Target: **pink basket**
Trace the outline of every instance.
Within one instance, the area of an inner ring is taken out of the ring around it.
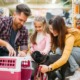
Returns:
[[[32,67],[31,62],[30,60],[26,60],[25,58],[13,57],[0,57],[0,80],[30,80],[32,71]]]

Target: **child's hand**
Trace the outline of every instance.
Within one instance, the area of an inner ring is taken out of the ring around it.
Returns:
[[[34,53],[32,52],[34,51],[30,51],[30,54]]]
[[[41,54],[46,55],[46,53],[42,51],[41,50]]]
[[[18,53],[18,57],[25,57],[26,55],[27,54],[23,51],[19,51]]]

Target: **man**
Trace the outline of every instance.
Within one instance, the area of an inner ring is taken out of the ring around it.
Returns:
[[[0,21],[0,39],[2,39],[9,43],[14,49],[16,52],[17,50],[18,52],[17,52],[19,57],[20,56],[25,56],[27,52],[28,44],[28,31],[25,26],[23,26],[29,16],[30,16],[31,12],[30,8],[25,4],[20,4],[16,6],[16,10],[13,15],[13,17],[6,17],[2,18],[1,16]],[[14,51],[10,53],[9,51],[9,55],[11,55],[11,56],[15,54]],[[5,56],[4,53],[3,54],[2,52],[3,56]],[[3,48],[2,46],[1,48]],[[18,49],[19,49],[19,51],[18,51]]]

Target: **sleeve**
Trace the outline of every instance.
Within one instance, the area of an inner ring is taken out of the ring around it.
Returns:
[[[30,51],[33,52],[34,52],[34,46],[31,42]]]
[[[48,54],[48,53],[51,49],[51,36],[48,34],[47,33],[46,42],[45,49],[42,51],[43,53]]]
[[[56,69],[60,67],[66,63],[71,53],[74,43],[75,39],[74,36],[71,35],[71,36],[66,39],[65,41],[65,45],[64,50],[60,59],[59,59],[54,63],[50,65],[52,68],[52,70]]]
[[[23,36],[20,47],[20,50],[27,50],[28,48],[28,30],[26,30]]]

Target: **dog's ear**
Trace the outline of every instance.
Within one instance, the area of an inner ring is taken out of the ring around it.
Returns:
[[[34,51],[31,55],[33,59],[36,58],[41,57],[43,55],[38,51]]]

